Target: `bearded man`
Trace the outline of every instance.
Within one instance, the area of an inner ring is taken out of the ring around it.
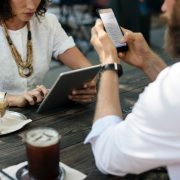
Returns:
[[[104,67],[101,76],[93,127],[86,139],[85,143],[90,142],[92,147],[97,166],[102,173],[111,174],[119,176],[123,176],[127,174],[138,174],[162,166],[166,166],[171,179],[176,180],[180,180],[180,78],[180,62],[176,62],[171,66],[167,66],[162,59],[151,50],[140,33],[134,33],[124,29],[125,37],[120,41],[128,43],[129,48],[128,52],[118,54],[112,42],[104,30],[102,22],[98,19],[95,26],[92,30],[92,36],[91,41],[97,52]],[[122,59],[126,62],[142,70],[149,78],[152,82],[145,88],[144,92],[140,94],[139,98],[130,114],[126,118],[123,122],[119,93],[119,81],[117,71],[121,71],[118,59]],[[180,6],[180,0],[165,0],[162,6],[162,10],[167,21],[167,31],[166,46],[168,51],[176,58],[180,58]]]

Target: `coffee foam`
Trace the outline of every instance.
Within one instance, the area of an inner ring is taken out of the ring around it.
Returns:
[[[60,134],[59,136],[58,132],[53,129],[49,128],[39,128],[37,129],[32,130],[28,132],[27,131],[26,138],[26,142],[31,145],[33,146],[40,147],[47,147],[55,144],[59,141],[60,137]]]

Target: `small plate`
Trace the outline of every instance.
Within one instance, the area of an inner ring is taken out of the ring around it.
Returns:
[[[20,129],[26,125],[27,124],[31,122],[33,120],[27,119],[27,117],[20,113],[12,111],[6,111],[6,113],[2,119],[0,121],[0,136],[3,135],[11,133]]]
[[[31,180],[31,179],[29,175],[28,169],[28,165],[26,165],[22,167],[17,171],[16,176],[18,180]],[[65,169],[64,168],[59,166],[59,170],[60,170],[61,177],[58,177],[57,180],[64,180],[65,178]]]

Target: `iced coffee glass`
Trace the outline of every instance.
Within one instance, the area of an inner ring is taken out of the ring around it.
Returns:
[[[60,173],[59,162],[60,158],[59,151],[60,136],[58,132],[55,130],[51,128],[36,128],[27,132],[25,137],[26,147],[26,151],[27,155],[28,163],[29,176],[33,179],[38,180],[53,180],[60,179]]]

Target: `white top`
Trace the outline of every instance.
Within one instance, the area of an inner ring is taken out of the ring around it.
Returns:
[[[180,179],[180,85],[179,81],[180,75],[180,63],[177,63],[172,66],[167,68],[162,71],[154,82],[148,85],[140,96],[131,113],[126,117],[125,121],[116,116],[107,116],[95,122],[90,133],[84,143],[90,142],[91,143],[97,166],[101,172],[106,173],[123,176],[129,173],[138,174],[151,169],[162,166],[166,166],[171,179],[178,180]]]
[[[24,78],[19,75],[17,66],[15,61],[12,55],[8,44],[4,34],[1,25],[0,28],[0,87],[0,91],[6,91],[9,93],[19,94],[35,88],[35,86],[42,83],[43,79],[49,68],[49,66],[52,56],[56,57],[64,52],[68,49],[75,46],[74,42],[71,36],[69,38],[59,23],[55,15],[46,13],[45,17],[41,17],[40,21],[34,16],[30,22],[30,26],[32,34],[33,52],[33,73],[29,78]],[[27,48],[26,49],[27,39],[27,26],[23,27],[23,28],[16,31],[8,30],[10,36],[17,49],[21,56],[23,60],[26,60]]]

